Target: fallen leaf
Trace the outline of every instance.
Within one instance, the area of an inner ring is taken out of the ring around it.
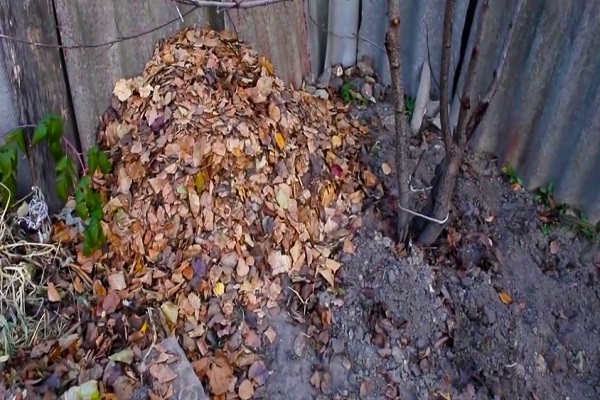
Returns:
[[[172,302],[166,302],[161,305],[161,309],[166,319],[171,325],[175,325],[177,323],[179,312],[179,308],[177,305]]]
[[[116,83],[114,88],[113,93],[121,102],[125,102],[133,93],[129,80],[125,79],[119,79]]]
[[[127,288],[127,286],[123,272],[117,272],[119,273],[115,273],[108,276],[108,280],[109,286],[111,290],[118,291],[123,290]]]
[[[383,163],[381,167],[382,168],[382,172],[386,175],[388,175],[392,172],[392,168],[386,163]]]
[[[109,360],[126,364],[130,364],[133,362],[134,354],[133,350],[129,349],[126,349],[121,351],[110,356],[109,355]]]
[[[559,249],[559,245],[557,241],[552,241],[550,244],[550,253],[554,255],[558,254],[560,247]]]
[[[223,295],[225,290],[225,287],[223,283],[221,282],[216,282],[213,287],[213,292],[215,296],[219,297]]]
[[[510,305],[512,302],[513,301],[511,296],[505,292],[503,291],[499,291],[498,294],[501,301],[506,305]]]
[[[48,300],[51,302],[59,302],[61,301],[61,297],[59,293],[52,282],[48,282],[47,288],[47,292]]]
[[[247,400],[251,399],[254,395],[254,388],[252,383],[250,380],[246,379],[240,385],[238,389],[238,396],[243,400]]]
[[[270,343],[273,343],[275,340],[277,336],[276,332],[274,331],[272,327],[268,327],[264,334],[266,336]]]
[[[115,291],[110,291],[106,296],[104,299],[102,304],[102,308],[106,313],[111,314],[115,312],[118,307],[121,303],[121,299]]]

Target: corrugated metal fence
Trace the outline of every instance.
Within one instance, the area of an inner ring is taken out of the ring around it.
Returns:
[[[24,25],[31,13],[37,13],[40,21],[56,21],[63,51],[56,46],[42,47],[0,37],[0,49],[8,63],[0,67],[9,73],[16,63],[7,56],[11,49],[35,46],[35,53],[50,52],[64,56],[61,65],[69,89],[79,138],[84,149],[93,144],[98,120],[108,104],[117,78],[138,75],[159,39],[192,24],[209,25],[234,31],[271,59],[278,74],[297,87],[304,80],[325,82],[331,65],[351,65],[365,57],[371,58],[384,84],[390,81],[384,44],[387,0],[295,0],[250,10],[230,10],[225,13],[206,8],[194,10],[169,0],[96,1],[92,0],[41,0],[11,7],[0,1],[0,14],[11,15],[0,20],[0,33],[21,38],[24,42],[48,39],[32,36],[36,26]],[[530,189],[555,181],[558,198],[585,209],[593,222],[600,219],[600,183],[595,175],[600,165],[599,127],[600,117],[596,111],[600,105],[600,57],[596,56],[600,38],[600,2],[570,2],[526,0],[519,18],[499,90],[474,142],[477,148],[495,153],[501,161],[514,166]],[[430,60],[432,73],[438,82],[444,0],[401,0],[403,73],[408,94],[415,96],[424,60]],[[491,1],[484,32],[484,39],[476,79],[477,86],[483,90],[489,82],[515,0]],[[43,110],[57,113],[50,104],[28,113],[13,107],[17,93],[3,91],[6,85],[16,85],[10,74],[0,74],[0,93],[0,130],[5,131],[15,124],[35,123]],[[457,68],[469,8],[477,0],[458,0],[453,41],[452,71]],[[432,85],[431,98],[438,96],[436,86]]]

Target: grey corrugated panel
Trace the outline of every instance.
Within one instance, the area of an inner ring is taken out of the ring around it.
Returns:
[[[311,62],[311,81],[316,80],[323,69],[327,45],[328,19],[329,0],[306,0],[306,22],[308,34],[309,48],[309,54]]]
[[[346,68],[356,63],[358,40],[358,27],[360,16],[360,0],[329,0],[328,25],[328,33],[325,63],[332,65],[340,64]]]
[[[418,88],[422,65],[425,60],[431,59],[431,69],[436,81],[439,82],[439,72],[440,68],[443,24],[445,0],[432,0],[420,1],[414,0],[406,1],[400,0],[401,28],[401,50],[403,66],[403,75],[406,92],[411,96],[415,96]],[[376,69],[385,84],[390,84],[389,68],[387,56],[383,50],[385,34],[387,27],[387,0],[362,0],[363,11],[359,36],[359,58],[363,55],[372,56],[376,61]],[[453,52],[451,74],[451,80],[454,75],[454,70],[458,62],[461,40],[469,0],[457,0],[455,13],[456,17],[453,29]],[[438,95],[438,89],[434,82],[432,88],[433,97]],[[368,40],[360,40],[361,36]],[[430,53],[428,54],[428,44]]]
[[[531,0],[524,3],[499,89],[478,132],[474,145],[479,149],[498,154],[500,163],[512,165],[530,190],[554,182],[556,198],[584,210],[592,222],[600,220],[600,148],[600,58],[597,54],[600,44],[600,2],[567,2]],[[498,10],[499,2],[491,2],[490,19],[486,26],[479,77],[477,81],[479,89],[486,86],[497,59],[497,55],[511,11],[508,6]]]

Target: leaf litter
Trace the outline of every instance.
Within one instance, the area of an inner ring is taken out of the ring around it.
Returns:
[[[92,183],[101,193],[105,205],[102,227],[108,241],[105,248],[86,258],[82,253],[81,234],[74,226],[69,213],[54,224],[54,238],[73,251],[65,288],[80,299],[65,318],[75,324],[69,331],[69,344],[53,340],[35,345],[31,355],[35,379],[27,379],[37,393],[98,381],[100,391],[110,396],[131,394],[153,376],[169,376],[159,364],[146,365],[144,355],[163,338],[174,334],[212,398],[252,398],[255,388],[265,384],[270,372],[259,354],[261,347],[277,340],[277,331],[265,325],[267,312],[277,312],[290,286],[302,300],[319,290],[335,293],[336,273],[342,267],[341,253],[355,251],[351,239],[362,224],[360,214],[364,197],[378,185],[375,175],[357,161],[369,129],[348,115],[349,106],[334,99],[315,98],[309,92],[288,87],[273,72],[272,66],[247,45],[211,30],[187,29],[160,42],[140,77],[119,80],[114,87],[113,100],[101,120],[98,139],[101,147],[109,153],[114,170],[105,175],[97,170]],[[331,310],[323,310],[306,317],[314,325],[308,334],[326,342],[328,336],[319,330],[331,323]],[[51,300],[59,300],[57,291],[49,290]]]

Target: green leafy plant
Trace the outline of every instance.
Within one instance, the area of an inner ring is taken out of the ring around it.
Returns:
[[[554,208],[555,204],[553,196],[554,192],[554,183],[550,182],[547,186],[544,186],[538,189],[537,194],[533,197],[537,204],[538,203],[542,204],[546,207],[550,208]]]
[[[519,186],[523,186],[522,180],[517,176],[516,172],[512,166],[508,165],[502,167],[500,171],[502,176],[503,176],[508,179],[511,185],[518,184]]]
[[[405,105],[404,113],[406,117],[411,118],[414,112],[415,106],[415,101],[416,100],[409,96],[405,96],[404,106]]]
[[[368,100],[356,93],[353,87],[353,81],[350,80],[344,83],[340,90],[340,94],[342,99],[344,103],[348,103],[355,102],[361,105],[366,105],[368,102]]]
[[[88,150],[88,168],[86,169],[81,156],[74,147],[63,135],[61,120],[57,115],[47,115],[34,128],[30,146],[34,146],[46,141],[55,165],[55,176],[56,194],[60,200],[66,202],[72,190],[75,200],[75,212],[82,220],[84,224],[84,234],[83,251],[85,255],[89,255],[105,243],[105,236],[101,227],[103,215],[101,195],[93,189],[92,178],[95,172],[99,170],[103,174],[108,173],[112,167],[106,154],[94,146]],[[17,184],[18,150],[27,155],[26,143],[22,129],[29,126],[24,126],[9,132],[5,137],[5,142],[0,148],[0,181],[9,189],[10,193],[0,192],[2,202],[4,206],[13,199]],[[78,158],[83,175],[80,179],[75,167],[65,148],[69,149]]]

